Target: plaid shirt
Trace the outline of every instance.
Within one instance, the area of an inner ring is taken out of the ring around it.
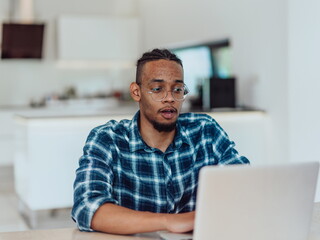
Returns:
[[[233,142],[229,140],[227,135],[214,119],[207,115],[190,113],[180,114],[177,123],[176,137],[164,153],[158,149],[150,147],[145,143],[141,137],[138,126],[139,116],[139,111],[132,120],[124,120],[117,122],[113,120],[92,130],[83,149],[84,153],[79,162],[79,167],[76,172],[76,178],[74,184],[74,205],[72,211],[72,217],[77,223],[80,230],[91,231],[91,220],[96,210],[104,203],[113,203],[128,208],[140,211],[147,211],[159,213],[181,213],[195,210],[198,175],[200,169],[207,165],[230,164],[239,164],[250,163],[246,158],[238,155]]]

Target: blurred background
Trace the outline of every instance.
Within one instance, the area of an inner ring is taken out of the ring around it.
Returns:
[[[128,89],[130,82],[135,81],[135,62],[143,52],[156,48],[169,48],[182,58],[185,65],[185,80],[191,91],[185,111],[217,112],[217,120],[221,119],[222,124],[239,145],[242,154],[250,156],[252,163],[267,164],[308,161],[319,161],[318,150],[320,142],[320,112],[316,104],[320,102],[320,79],[316,72],[320,50],[320,31],[317,27],[320,22],[320,2],[316,0],[173,0],[62,0],[0,0],[0,37],[1,43],[0,80],[0,208],[7,209],[0,219],[0,231],[19,230],[73,225],[69,214],[74,173],[85,137],[91,128],[110,119],[131,118],[138,108],[130,99]],[[232,81],[230,99],[225,100],[217,107],[212,102],[214,79]],[[66,189],[59,193],[68,195],[68,199],[61,203],[53,197],[51,206],[41,195],[46,187],[56,195],[63,187],[57,183],[59,178]],[[52,180],[45,178],[52,173]],[[53,165],[54,160],[60,165]],[[62,138],[68,142],[61,143]],[[318,185],[318,201],[320,196]]]

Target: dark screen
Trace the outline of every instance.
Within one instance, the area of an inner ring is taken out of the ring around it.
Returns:
[[[4,23],[2,30],[2,44],[1,59],[10,59],[14,58],[16,59],[27,58],[31,59],[34,58],[38,59],[42,58],[43,35],[44,29],[44,24],[24,24],[8,23]]]

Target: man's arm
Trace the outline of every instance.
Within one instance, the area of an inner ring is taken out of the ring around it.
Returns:
[[[194,224],[195,212],[176,214],[153,213],[149,212],[142,212],[133,210],[110,203],[106,203],[99,207],[92,218],[91,227],[93,230],[115,234],[131,234],[156,231],[165,230],[178,233],[187,232],[193,230]]]

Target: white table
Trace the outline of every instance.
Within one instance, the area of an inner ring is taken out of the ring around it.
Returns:
[[[159,233],[150,233],[128,236],[116,235],[100,233],[94,232],[95,233],[84,232],[80,232],[79,230],[72,228],[67,228],[65,229],[39,230],[35,230],[19,232],[0,233],[0,240],[58,240],[56,239],[63,240],[156,240],[154,239],[160,240]],[[320,203],[315,204],[314,212],[310,234],[308,240],[320,240]]]

